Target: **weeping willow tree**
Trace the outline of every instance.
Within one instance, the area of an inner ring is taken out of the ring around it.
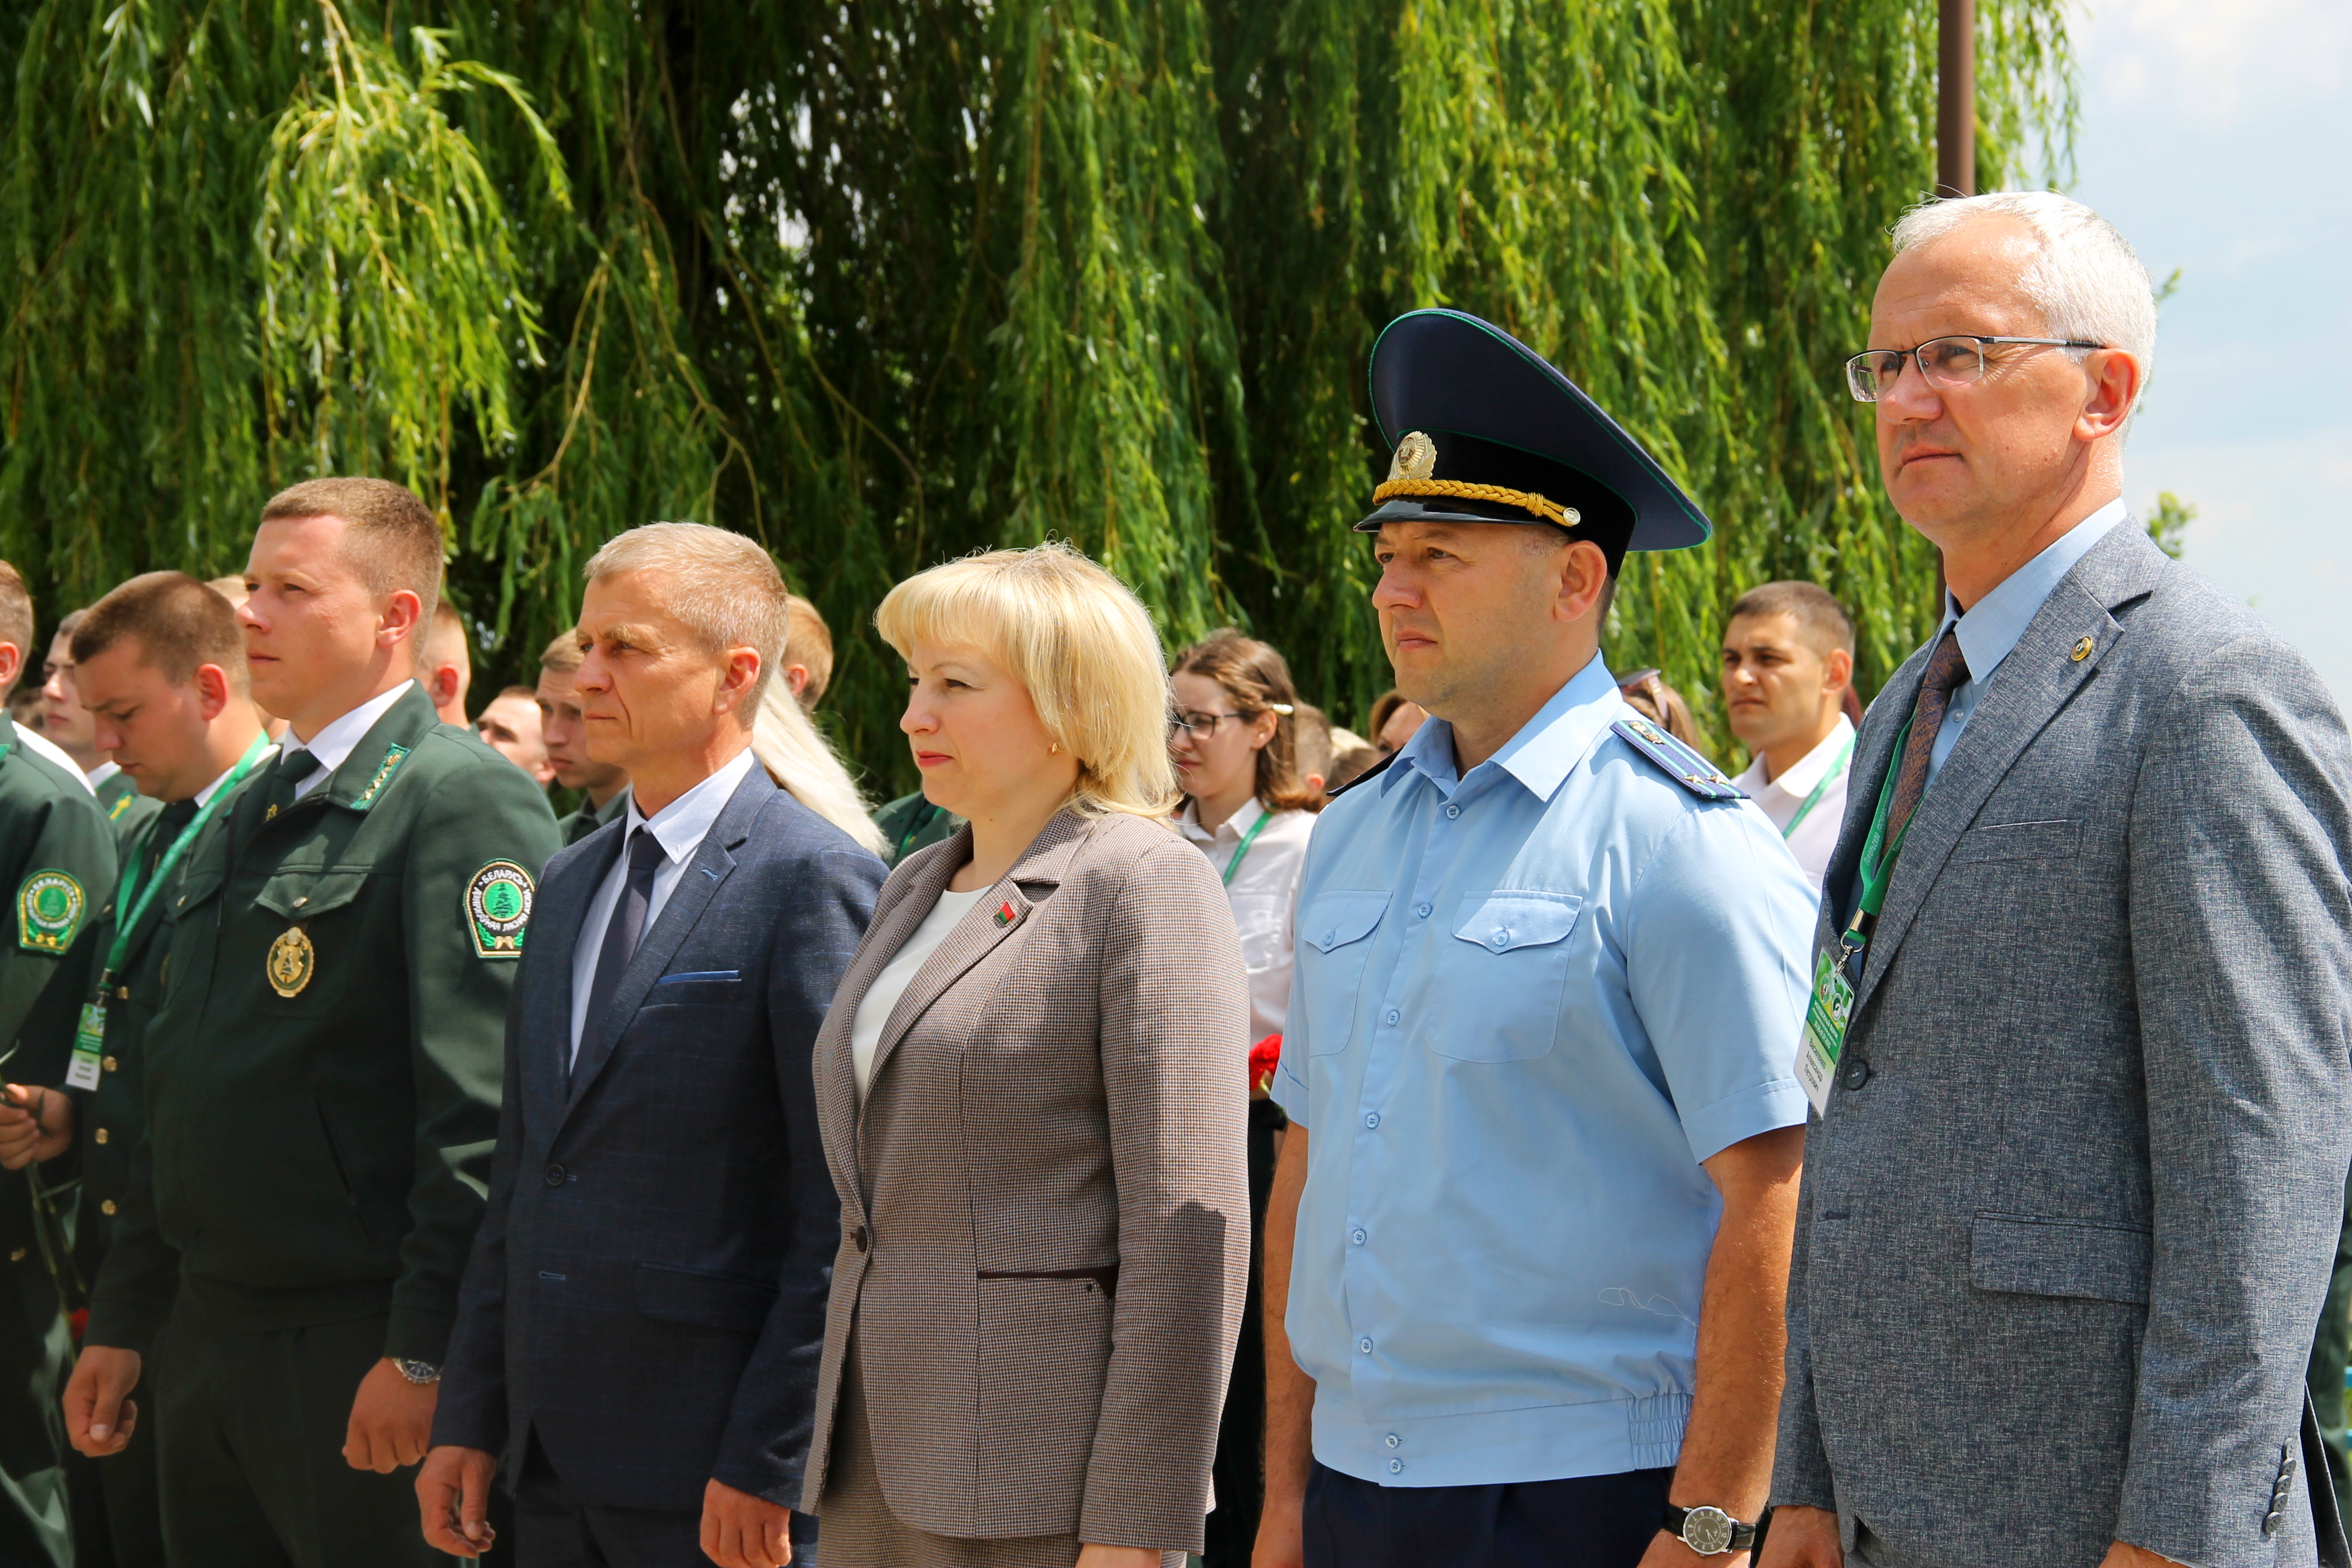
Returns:
[[[1066,536],[1132,581],[1175,644],[1230,620],[1273,639],[1343,722],[1384,685],[1365,541],[1348,531],[1386,458],[1370,421],[1363,363],[1381,323],[1407,308],[1443,302],[1491,317],[1549,354],[1656,450],[1717,521],[1712,546],[1632,562],[1611,635],[1615,663],[1659,663],[1712,720],[1714,639],[1729,598],[1767,576],[1812,576],[1860,611],[1866,687],[1925,633],[1934,563],[1881,499],[1866,420],[1838,386],[1836,362],[1860,342],[1889,223],[1933,180],[1933,0],[1857,0],[1824,8],[1744,0],[873,0],[860,5],[556,0],[40,0],[0,14],[0,120],[12,142],[0,180],[0,552],[26,570],[50,617],[141,569],[235,570],[267,493],[317,471],[375,471],[408,481],[438,510],[489,679],[520,675],[575,610],[580,563],[612,532],[656,517],[698,517],[760,538],[834,624],[841,655],[828,721],[884,789],[904,783],[893,662],[866,626],[873,602],[900,575],[976,546]],[[1979,0],[1979,185],[2030,180],[2028,148],[2067,148],[2073,111],[2062,0]]]

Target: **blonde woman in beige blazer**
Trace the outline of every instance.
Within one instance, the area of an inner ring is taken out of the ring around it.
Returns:
[[[1217,1423],[1242,1310],[1250,1242],[1244,1163],[1248,998],[1238,942],[1214,871],[1160,820],[1176,796],[1166,746],[1167,682],[1150,617],[1117,579],[1067,548],[1048,545],[962,559],[901,583],[877,611],[877,626],[910,667],[910,700],[903,721],[929,798],[971,826],[901,862],[887,883],[814,1048],[817,1104],[842,1216],[803,1508],[820,1516],[824,1568],[1159,1568],[1201,1548]]]

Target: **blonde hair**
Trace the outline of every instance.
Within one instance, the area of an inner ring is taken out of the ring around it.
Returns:
[[[745,704],[754,755],[772,779],[806,807],[877,854],[885,842],[845,765],[793,699],[787,683],[772,678],[781,665],[786,639],[786,594],[781,574],[769,553],[747,537],[699,523],[663,521],[644,525],[614,537],[592,557],[585,571],[589,582],[625,572],[646,571],[663,576],[663,607],[712,652],[746,646],[759,652],[761,669]]]
[[[978,647],[1022,682],[1049,735],[1076,760],[1080,773],[1069,804],[1085,816],[1121,813],[1157,818],[1170,815],[1180,798],[1166,739],[1171,700],[1160,639],[1142,604],[1118,578],[1066,543],[1051,540],[1032,548],[982,552],[931,568],[896,585],[875,611],[876,630],[904,658],[918,641]]]

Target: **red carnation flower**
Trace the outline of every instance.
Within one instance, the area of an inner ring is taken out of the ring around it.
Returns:
[[[1273,1075],[1279,1061],[1283,1037],[1276,1033],[1267,1036],[1251,1047],[1248,1054],[1249,1080],[1253,1094],[1270,1094]]]

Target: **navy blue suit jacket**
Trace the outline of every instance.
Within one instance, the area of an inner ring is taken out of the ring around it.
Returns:
[[[548,862],[513,992],[507,1033],[504,1098],[488,1205],[465,1276],[432,1440],[499,1452],[511,1479],[531,1431],[562,1479],[586,1500],[616,1507],[699,1511],[709,1478],[781,1504],[797,1500],[810,1434],[839,1206],[820,1142],[811,1071],[812,1044],[869,919],[885,870],[880,862],[754,769],[723,808],[642,941],[607,1011],[589,1020],[569,1071],[573,956],[588,908],[620,852],[626,820],[608,825]]]

